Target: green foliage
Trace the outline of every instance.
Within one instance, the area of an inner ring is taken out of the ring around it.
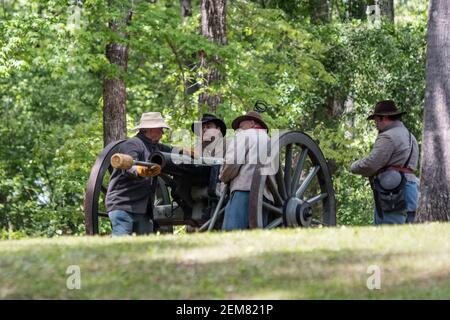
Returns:
[[[425,21],[414,24],[409,23],[396,25],[384,24],[379,28],[373,28],[365,23],[357,22],[350,24],[332,24],[311,29],[316,35],[329,45],[329,50],[322,61],[326,70],[334,76],[336,80],[332,85],[319,83],[310,99],[314,102],[306,113],[310,115],[306,125],[321,142],[320,146],[334,169],[334,185],[336,190],[338,205],[338,222],[346,224],[364,224],[372,221],[374,207],[370,187],[363,178],[351,175],[348,170],[353,160],[360,159],[369,153],[376,136],[375,127],[365,120],[373,110],[373,106],[378,100],[391,99],[395,100],[400,109],[408,112],[404,119],[405,124],[420,141],[421,136],[425,86]]]
[[[256,100],[263,100],[270,104],[264,117],[272,128],[304,130],[317,139],[332,168],[338,206],[338,223],[343,224],[371,224],[373,208],[371,191],[365,179],[350,174],[348,169],[352,161],[367,155],[376,135],[373,127],[369,127],[365,119],[378,99],[393,98],[407,114],[405,124],[420,138],[424,94],[426,1],[404,4],[399,12],[402,17],[396,25],[384,24],[378,29],[362,21],[341,19],[334,13],[332,23],[319,26],[310,24],[307,1],[263,1],[229,1],[227,9],[227,46],[217,46],[200,35],[200,14],[198,2],[193,1],[193,16],[182,21],[177,0],[144,1],[115,1],[116,6],[109,8],[107,0],[57,1],[7,1],[0,8],[0,220],[1,238],[29,235],[53,236],[84,233],[82,207],[84,191],[91,167],[102,148],[102,81],[104,77],[123,77],[127,85],[128,126],[132,127],[143,111],[161,111],[174,128],[189,128],[191,122],[206,110],[198,102],[199,95],[205,92],[222,95],[223,101],[217,112],[229,125],[234,117],[252,108]],[[110,41],[129,45],[128,71],[124,73],[110,65],[105,56],[105,47]],[[205,53],[211,66],[219,70],[222,78],[218,84],[204,87],[206,70],[199,66],[199,52]],[[126,26],[124,11],[133,10],[132,22]],[[120,34],[110,32],[108,22],[115,20]],[[107,222],[100,227],[107,233],[110,227]],[[167,137],[164,142],[174,142]]]
[[[24,232],[22,231],[7,230],[6,228],[2,228],[1,230],[0,228],[0,240],[16,240],[24,238],[26,236]]]
[[[4,31],[0,40],[5,48],[13,48],[5,51],[7,64],[1,64],[0,89],[1,116],[0,157],[1,161],[0,196],[2,206],[0,210],[0,227],[18,229],[30,234],[51,236],[65,233],[78,233],[82,231],[82,218],[80,211],[83,188],[75,188],[85,183],[86,176],[58,160],[62,159],[59,150],[63,149],[69,138],[77,132],[75,129],[94,115],[101,90],[97,79],[89,74],[84,64],[80,61],[73,43],[74,39],[66,27],[66,8],[62,11],[57,2],[49,2],[45,8],[37,6],[40,2],[35,1],[22,4],[14,13],[8,12],[5,19],[1,21],[0,28]],[[78,133],[84,135],[72,143],[76,146],[82,146],[82,140],[94,141],[87,130],[79,129]],[[76,160],[87,166],[91,155]],[[18,68],[11,61],[21,61]],[[101,136],[98,131],[95,136]]]

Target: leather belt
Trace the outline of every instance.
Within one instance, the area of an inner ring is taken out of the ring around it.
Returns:
[[[400,172],[413,174],[414,172],[415,171],[411,169],[406,167],[394,166],[390,166],[386,168],[388,169],[386,170],[395,170]]]

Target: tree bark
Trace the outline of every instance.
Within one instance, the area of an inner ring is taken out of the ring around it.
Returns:
[[[126,138],[126,85],[122,75],[117,78],[110,78],[104,75],[103,84],[103,138],[105,147],[111,142]],[[122,73],[126,73],[128,61],[128,44],[111,43],[106,46],[105,54],[111,64],[117,66]],[[119,22],[112,20],[109,24],[110,29],[126,42],[128,35],[120,30],[125,26],[130,23],[132,14],[131,10],[127,10],[124,15],[126,16],[124,20]],[[111,9],[113,6],[111,0],[109,3]]]
[[[185,18],[188,17],[192,16],[192,9],[191,0],[180,0],[181,16],[184,23]]]
[[[441,0],[431,0],[430,5],[427,39],[426,95],[425,102],[422,157],[421,164],[420,200],[417,215],[418,221],[450,221],[450,215],[450,2]]]
[[[380,13],[381,17],[393,23],[394,21],[395,16],[394,7],[394,0],[368,0],[367,3],[368,6],[372,6],[378,4],[378,5],[380,9]]]
[[[226,32],[226,0],[202,0],[201,5],[201,16],[202,34],[209,39],[209,40],[218,44],[224,45],[227,43]]]
[[[381,16],[386,18],[391,22],[393,23],[394,21],[395,16],[394,11],[394,0],[378,0],[378,3],[380,7],[381,15]]]
[[[202,0],[201,5],[201,19],[202,33],[206,38],[215,43],[221,45],[227,45],[226,30],[226,0]],[[204,77],[205,86],[207,87],[218,81],[222,78],[217,69],[210,67],[211,62],[218,63],[220,58],[216,56],[211,57],[207,57],[205,51],[200,51],[200,67],[209,70]],[[203,92],[199,97],[199,103],[207,106],[210,113],[216,113],[217,107],[224,99],[219,95],[212,95],[207,92]]]
[[[105,77],[103,81],[103,130],[104,146],[108,145],[110,142],[126,138],[126,85],[123,79],[116,78],[110,79]],[[112,43],[107,45],[106,50],[106,55],[111,64],[119,65],[122,70],[126,71],[128,58],[128,46]]]

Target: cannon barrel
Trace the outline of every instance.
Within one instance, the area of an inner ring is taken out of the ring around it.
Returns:
[[[190,157],[186,156],[169,153],[161,152],[157,151],[157,152],[152,153],[149,159],[150,162],[155,163],[161,166],[162,172],[175,176],[181,176],[190,173],[184,166],[180,165],[183,164],[191,163],[192,159]]]
[[[149,159],[150,162],[160,165],[163,171],[169,174],[178,175],[188,172],[192,171],[195,167],[209,167],[215,165],[220,165],[223,163],[223,159],[219,158],[207,157],[203,157],[193,158],[189,156],[173,153],[169,153],[161,152],[157,151],[152,154]]]
[[[189,156],[173,153],[157,152],[152,153],[148,160],[151,162],[160,165],[163,173],[176,177],[183,180],[183,183],[189,183],[193,185],[208,185],[211,169],[216,166],[215,172],[218,172],[217,167],[224,162],[221,158],[203,157],[193,158]]]

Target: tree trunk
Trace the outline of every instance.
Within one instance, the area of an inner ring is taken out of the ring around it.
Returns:
[[[395,15],[394,14],[394,0],[378,0],[378,3],[380,7],[381,15],[381,16],[386,18],[391,22],[392,22],[393,24]]]
[[[311,16],[311,21],[315,24],[322,24],[329,23],[331,19],[331,6],[332,0],[309,0],[309,9]]]
[[[110,79],[105,76],[103,83],[103,133],[104,143],[105,147],[110,142],[126,138],[126,87],[124,79]],[[106,55],[111,64],[118,64],[125,72],[127,67],[128,53],[128,47],[124,45],[114,44],[108,44],[106,48]]]
[[[191,0],[180,0],[181,16],[184,23],[185,18],[188,17],[192,16],[192,9]]]
[[[227,41],[226,34],[226,0],[201,0],[201,18],[202,34],[211,41],[217,44],[226,45]],[[218,71],[214,68],[208,66],[212,63],[219,63],[220,58],[216,56],[211,57],[207,57],[205,51],[200,51],[200,68],[205,68],[209,70],[204,76],[204,80],[206,87],[220,80],[221,77]],[[207,105],[209,112],[214,113],[217,111],[217,106],[224,100],[220,95],[210,94],[207,92],[203,92],[199,98],[199,103]]]
[[[426,90],[421,168],[420,199],[417,217],[418,221],[450,221],[450,215],[450,2],[443,0],[431,0],[427,36],[427,63]]]
[[[126,85],[122,75],[117,78],[112,78],[105,76],[103,80],[103,137],[105,146],[111,142],[126,138]],[[106,47],[105,53],[110,63],[117,66],[122,73],[126,73],[128,60],[128,44],[109,43]],[[127,9],[125,13],[126,18],[122,22],[112,21],[109,24],[110,29],[121,37],[125,42],[128,37],[126,33],[119,31],[131,21],[132,11]],[[112,9],[112,3],[110,0],[109,5]]]
[[[218,44],[224,45],[227,43],[226,32],[226,0],[202,0],[201,7],[201,16],[202,34],[209,39],[209,40]]]

